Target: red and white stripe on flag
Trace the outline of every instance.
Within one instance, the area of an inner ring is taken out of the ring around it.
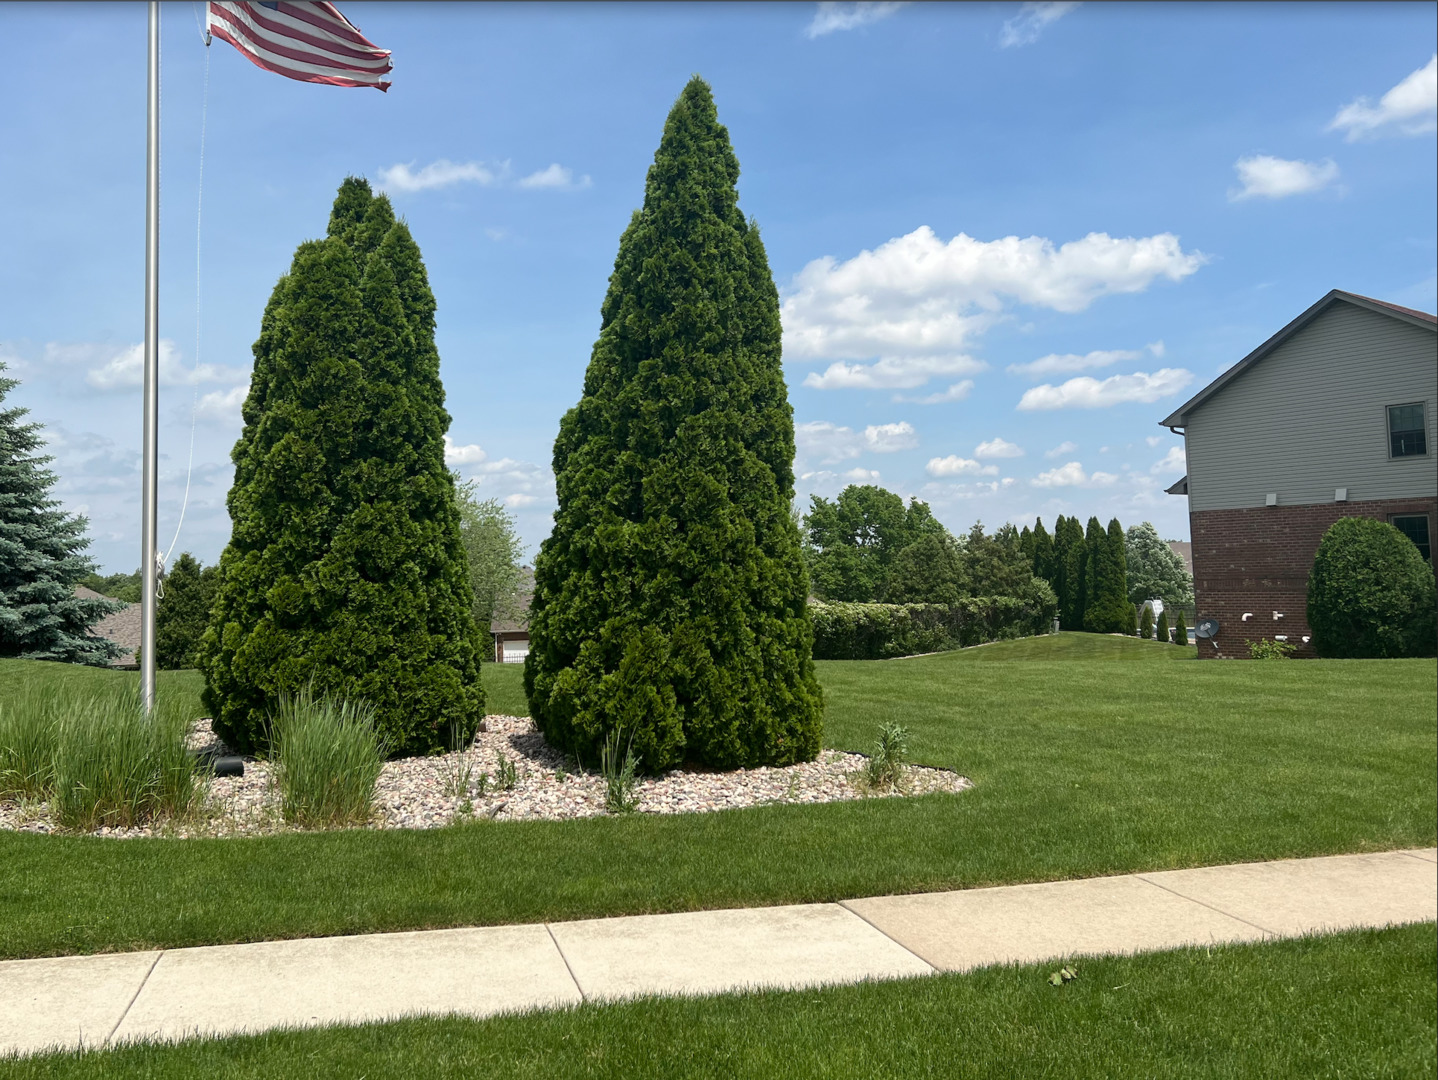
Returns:
[[[207,27],[211,34],[233,45],[256,66],[296,80],[348,87],[375,87],[385,92],[391,83],[383,78],[392,68],[390,51],[377,48],[327,0],[281,0],[277,2],[227,2],[208,0]]]

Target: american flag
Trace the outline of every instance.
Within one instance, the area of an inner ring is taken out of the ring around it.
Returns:
[[[330,3],[323,0],[285,0],[278,2],[224,2],[208,0],[207,27],[211,34],[233,45],[256,66],[296,80],[349,87],[375,87],[385,92],[391,84],[383,78],[392,68],[390,51],[377,48]]]

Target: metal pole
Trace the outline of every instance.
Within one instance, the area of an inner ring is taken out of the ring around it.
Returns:
[[[143,436],[142,545],[141,697],[146,712],[153,708],[156,688],[155,636],[157,588],[157,489],[158,363],[159,160],[159,0],[148,0],[148,50],[145,309]]]

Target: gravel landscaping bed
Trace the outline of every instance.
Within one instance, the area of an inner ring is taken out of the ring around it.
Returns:
[[[402,759],[385,763],[376,787],[376,813],[370,828],[433,828],[467,821],[565,819],[605,815],[605,779],[597,773],[575,773],[573,760],[547,745],[529,718],[491,715],[468,749],[435,757]],[[656,778],[639,778],[634,786],[638,813],[696,813],[772,804],[829,802],[869,797],[884,798],[939,792],[957,793],[971,786],[969,779],[947,770],[908,765],[901,791],[868,792],[855,779],[868,760],[863,755],[826,750],[812,763],[721,772],[676,769]],[[140,828],[96,830],[95,835],[130,837],[161,835],[179,837],[249,835],[289,831],[280,816],[269,763],[246,759],[244,776],[211,778],[204,811],[192,819]],[[58,831],[44,804],[0,801],[0,829],[48,833]],[[210,730],[209,720],[197,721],[190,742],[196,750],[222,753],[226,750]]]

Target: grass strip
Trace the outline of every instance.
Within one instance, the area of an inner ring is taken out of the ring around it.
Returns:
[[[905,726],[913,761],[959,769],[977,784],[960,795],[752,809],[699,815],[630,815],[564,822],[483,823],[436,830],[355,830],[227,840],[135,840],[0,833],[0,955],[5,958],[800,902],[1432,845],[1438,832],[1438,705],[1432,661],[1191,662],[1192,650],[1130,639],[1068,634],[906,660],[822,663],[828,745],[867,752],[884,722]],[[487,664],[485,680],[518,679],[518,670]],[[0,662],[0,681],[16,672]]]
[[[1432,1076],[1435,1068],[1435,927],[1429,924],[1282,941],[1076,961],[1077,979],[1056,988],[1046,978],[1058,964],[1000,967],[964,974],[818,990],[756,992],[700,998],[662,998],[485,1019],[424,1019],[48,1055],[0,1065],[13,1080],[46,1077],[60,1080],[390,1076],[532,1078],[737,1078],[854,1080],[914,1076],[1063,1078],[1149,1077],[1386,1078]]]

